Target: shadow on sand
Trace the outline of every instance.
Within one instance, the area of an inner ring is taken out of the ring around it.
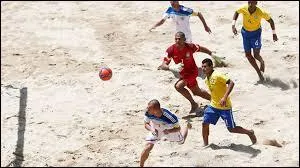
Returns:
[[[242,144],[236,144],[232,143],[228,146],[219,146],[215,144],[213,144],[213,143],[209,145],[210,148],[214,150],[225,149],[229,149],[234,151],[246,153],[251,154],[251,158],[252,158],[256,157],[260,152],[261,154],[261,150],[252,148],[251,146],[247,146]]]
[[[27,87],[20,89],[20,102],[18,120],[18,137],[15,152],[12,153],[15,155],[15,159],[6,166],[7,167],[9,167],[11,165],[14,167],[21,167],[24,160],[23,154],[24,144],[24,137],[26,122],[26,115],[27,97]]]
[[[276,78],[272,78],[268,76],[266,76],[265,81],[261,83],[255,83],[258,84],[262,84],[269,87],[277,87],[282,89],[280,90],[287,90],[293,88],[297,88],[298,86],[297,82],[293,80],[290,80],[290,82],[286,81],[284,82],[280,79]]]

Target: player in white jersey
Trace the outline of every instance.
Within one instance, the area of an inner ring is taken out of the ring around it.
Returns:
[[[163,18],[152,27],[149,31],[150,31],[163,24],[166,20],[167,19],[171,18],[172,19],[176,26],[176,32],[178,32],[180,31],[184,33],[186,38],[186,42],[189,43],[193,42],[192,41],[192,35],[189,22],[190,16],[198,16],[202,22],[204,26],[206,32],[211,33],[211,31],[209,27],[208,27],[204,18],[201,12],[194,12],[193,9],[180,5],[178,1],[170,1],[171,7],[169,7],[165,13],[164,12]]]
[[[146,146],[141,155],[140,162],[140,166],[143,167],[144,163],[147,159],[155,143],[161,139],[167,140],[173,142],[179,142],[177,143],[182,144],[184,143],[188,133],[188,128],[192,127],[191,126],[188,122],[187,127],[181,128],[179,124],[178,119],[175,115],[166,109],[160,107],[160,104],[158,100],[154,99],[155,100],[151,100],[148,104],[147,111],[145,114],[144,123],[145,121],[145,128],[150,131],[149,135],[146,138]]]

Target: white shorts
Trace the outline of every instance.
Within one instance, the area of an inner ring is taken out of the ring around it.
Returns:
[[[162,132],[158,132],[158,136],[153,135],[150,131],[148,135],[147,135],[145,139],[148,143],[152,143],[153,144],[162,139],[165,140],[167,140],[171,142],[178,142],[179,144],[183,144],[184,140],[184,138],[181,133],[180,131],[176,132],[167,134],[165,134]]]

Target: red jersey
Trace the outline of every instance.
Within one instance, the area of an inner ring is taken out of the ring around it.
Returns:
[[[180,73],[183,77],[185,76],[194,75],[198,76],[198,68],[193,57],[193,53],[194,53],[200,50],[200,46],[196,44],[190,43],[185,43],[185,47],[180,50],[176,45],[177,44],[174,44],[167,49],[166,52],[168,53],[168,57],[173,59],[176,65],[177,64],[182,62],[185,65]]]

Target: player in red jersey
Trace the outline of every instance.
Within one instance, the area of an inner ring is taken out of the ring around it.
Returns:
[[[199,106],[194,100],[190,92],[184,87],[186,86],[190,89],[193,94],[201,97],[209,101],[211,98],[210,94],[205,90],[199,88],[198,84],[196,79],[198,75],[198,68],[193,57],[193,53],[198,52],[203,52],[209,54],[207,55],[212,55],[212,52],[208,49],[197,44],[189,43],[185,43],[185,36],[183,32],[177,32],[175,35],[175,41],[176,43],[171,46],[167,49],[167,55],[164,59],[162,65],[158,66],[158,70],[172,70],[172,67],[168,67],[172,59],[173,59],[177,67],[175,71],[179,71],[180,79],[175,83],[175,87],[177,91],[183,95],[187,99],[188,99],[191,104],[191,108],[190,113],[194,112]]]

